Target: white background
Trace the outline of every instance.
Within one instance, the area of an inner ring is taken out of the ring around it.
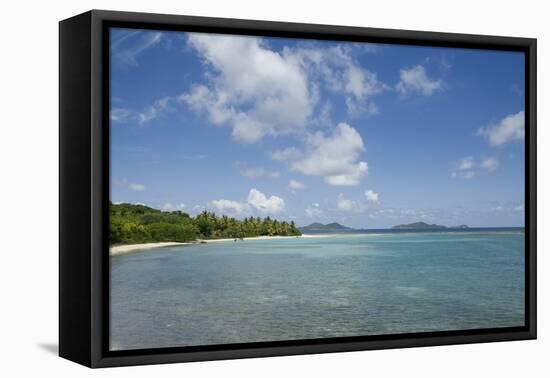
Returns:
[[[549,244],[549,177],[550,149],[544,147],[550,140],[546,126],[549,80],[550,25],[543,1],[474,1],[466,0],[444,1],[339,0],[330,2],[287,0],[262,1],[226,0],[165,1],[161,0],[35,2],[21,1],[5,1],[2,6],[0,69],[1,116],[0,127],[0,228],[1,232],[0,289],[0,375],[8,377],[49,375],[65,377],[103,376],[107,377],[186,376],[224,377],[365,376],[473,377],[479,376],[518,377],[550,376],[550,328],[546,320],[549,303],[546,297],[550,274],[545,254]],[[539,341],[528,341],[301,356],[94,370],[84,368],[56,356],[57,341],[58,185],[58,21],[93,8],[165,13],[421,30],[533,37],[538,38],[538,51],[539,215],[538,221],[539,237]]]

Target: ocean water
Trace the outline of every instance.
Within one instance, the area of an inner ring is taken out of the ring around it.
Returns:
[[[149,250],[109,258],[111,283],[110,350],[202,345],[401,333],[524,326],[524,234],[520,229],[455,232],[409,232],[342,235],[331,237],[233,241]]]

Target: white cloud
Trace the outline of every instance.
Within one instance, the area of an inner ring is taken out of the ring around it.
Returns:
[[[426,73],[425,68],[421,65],[417,65],[409,69],[400,69],[400,80],[395,89],[400,93],[404,95],[414,92],[418,92],[426,96],[430,96],[435,92],[442,89],[442,81],[429,78]]]
[[[311,218],[318,218],[322,217],[324,213],[321,209],[319,203],[313,203],[305,209],[305,213],[306,217]]]
[[[467,156],[455,162],[454,167],[451,171],[451,177],[454,178],[471,179],[483,172],[490,173],[494,172],[498,168],[499,164],[498,160],[496,158],[492,157],[485,158],[478,161],[472,156]]]
[[[294,160],[300,158],[302,155],[301,151],[294,147],[289,147],[281,150],[277,150],[271,153],[271,157],[273,160],[282,161]]]
[[[297,190],[305,189],[306,187],[306,185],[296,180],[292,179],[291,178],[288,185],[290,189],[294,191]]]
[[[206,207],[202,205],[195,205],[190,209],[189,213],[192,215],[196,215],[206,210]]]
[[[165,211],[180,211],[184,209],[185,208],[185,204],[182,203],[178,204],[173,204],[169,202],[167,202],[162,206],[162,210]]]
[[[232,213],[238,215],[246,211],[247,209],[247,205],[239,202],[223,199],[219,200],[212,200],[212,204],[219,212],[224,213],[228,213],[226,212]]]
[[[459,160],[457,168],[459,170],[469,170],[475,167],[475,163],[473,158],[472,156],[468,156]]]
[[[133,183],[129,183],[128,186],[129,189],[136,191],[143,191],[145,190],[145,186],[143,184]]]
[[[274,160],[287,162],[289,170],[307,175],[323,177],[324,181],[332,185],[341,186],[358,185],[368,172],[367,161],[360,161],[360,155],[364,148],[360,134],[346,123],[340,123],[330,131],[313,133],[307,128],[331,125],[330,115],[331,103],[326,101],[320,106],[321,87],[344,96],[349,113],[363,111],[375,114],[378,110],[372,100],[373,96],[389,88],[379,81],[376,74],[359,65],[352,55],[352,50],[343,46],[327,48],[284,48],[281,53],[271,49],[265,41],[256,37],[214,35],[191,33],[188,38],[188,45],[197,51],[206,68],[205,81],[195,84],[189,91],[178,96],[178,100],[196,112],[204,114],[212,125],[231,127],[233,139],[243,142],[254,143],[266,136],[295,136],[304,148],[290,147],[273,151],[270,157]],[[249,168],[240,172],[247,177],[264,176],[263,172]]]
[[[118,182],[120,185],[134,191],[143,191],[145,190],[145,186],[144,185],[139,183],[135,183],[129,182],[127,178],[124,178]]]
[[[379,194],[375,192],[372,190],[368,190],[364,192],[366,199],[368,202],[377,203],[379,200]]]
[[[483,160],[482,160],[480,164],[480,167],[485,170],[489,172],[493,172],[494,171],[498,168],[499,164],[498,160],[495,158],[487,158]]]
[[[263,213],[267,213],[274,214],[284,211],[285,207],[285,203],[283,199],[279,197],[273,195],[268,198],[265,194],[254,188],[252,188],[249,193],[248,198],[248,204]]]
[[[378,113],[378,109],[372,101],[373,96],[380,93],[388,87],[378,80],[376,73],[360,66],[353,58],[348,48],[339,45],[328,49],[316,48],[301,48],[295,49],[285,48],[283,54],[289,58],[295,60],[314,78],[328,89],[333,92],[341,93],[345,95],[345,100],[349,113],[357,113],[365,111],[370,114],[374,114]]]
[[[332,107],[331,102],[327,101],[326,101],[322,107],[320,109],[317,114],[312,120],[312,125],[317,126],[324,128],[328,128],[333,126],[333,122],[331,117]]]
[[[199,53],[206,66],[210,67],[208,85],[196,85],[190,93],[183,94],[180,99],[194,110],[206,113],[213,124],[231,126],[234,139],[245,142],[254,142],[266,135],[284,135],[296,133],[306,127],[308,118],[313,111],[314,101],[305,73],[296,61],[269,49],[260,38],[244,36],[231,36],[191,33],[188,39],[189,45]]]
[[[514,204],[502,204],[495,207],[491,209],[493,212],[499,213],[503,213],[511,215],[516,214],[523,214],[525,210],[524,206],[525,205],[521,203],[519,203]]]
[[[118,62],[126,65],[137,66],[137,57],[146,50],[158,44],[161,40],[164,34],[160,32],[144,31],[131,31],[133,32],[122,33],[115,38],[112,43],[111,46],[112,57]]]
[[[409,208],[378,208],[380,209],[375,209],[371,212],[369,212],[368,217],[374,220],[379,221],[384,220],[383,224],[384,223],[391,221],[390,225],[394,225],[402,223],[415,222],[420,220],[427,221],[431,220],[432,221],[437,218],[434,214],[437,213],[433,210],[428,210]]]
[[[498,146],[516,140],[523,140],[525,136],[525,116],[524,111],[517,112],[519,113],[509,115],[504,118],[496,125],[478,129],[478,135],[484,136],[488,139],[490,146]]]
[[[276,171],[270,171],[260,167],[247,167],[249,168],[244,168],[240,170],[240,174],[245,177],[250,178],[259,178],[261,177],[276,178],[280,177],[280,173]]]
[[[322,107],[317,106],[321,95],[321,87],[329,91],[343,95],[349,114],[363,112],[378,114],[378,108],[372,101],[373,97],[389,88],[378,79],[375,73],[361,66],[352,56],[352,49],[341,45],[328,48],[284,48],[280,53],[274,50],[261,38],[245,36],[230,36],[195,33],[189,33],[188,45],[197,51],[207,69],[204,83],[196,83],[191,90],[179,96],[179,100],[197,112],[205,114],[212,124],[231,127],[234,139],[244,142],[254,143],[265,136],[302,135],[310,124],[326,124],[330,117],[330,103]]]
[[[345,198],[343,194],[339,194],[337,202],[337,206],[338,210],[344,211],[347,212],[357,211],[358,210],[358,206],[356,202]]]
[[[140,125],[142,125],[153,120],[171,108],[171,104],[174,100],[174,98],[167,96],[165,96],[144,107],[142,110],[138,111],[134,109],[120,108],[113,108],[110,112],[110,120],[114,122],[123,123],[131,120],[138,123]]]
[[[173,100],[169,97],[164,97],[155,101],[153,104],[146,106],[143,111],[137,113],[137,118],[140,125],[144,124],[158,117],[159,113],[160,114],[169,107],[169,103]]]
[[[262,214],[277,214],[283,212],[285,209],[285,203],[283,199],[274,195],[268,197],[260,191],[254,188],[249,191],[248,197],[246,202],[237,201],[225,199],[214,200],[210,202],[210,206],[214,208],[220,213],[238,216],[240,215],[244,216],[252,214],[256,211]]]
[[[451,171],[451,177],[454,178],[471,179],[475,177],[476,173],[477,164],[472,156],[468,156],[459,160],[454,164],[454,168]]]
[[[290,169],[311,176],[320,176],[324,178],[325,182],[337,186],[349,186],[358,185],[361,179],[366,176],[368,169],[367,161],[359,161],[359,155],[364,149],[363,141],[360,135],[356,130],[345,123],[340,123],[334,130],[332,135],[326,136],[322,132],[318,132],[310,136],[308,140],[308,148],[303,157],[290,163]]]
[[[122,123],[127,122],[131,115],[132,114],[130,110],[123,108],[112,108],[110,112],[110,120],[114,122],[117,122]]]
[[[517,205],[513,207],[513,210],[516,211],[520,212],[524,212],[525,208],[524,210],[524,205]]]
[[[231,107],[225,104],[223,95],[218,96],[208,87],[204,85],[194,85],[190,93],[185,93],[180,96],[178,100],[185,103],[193,110],[197,112],[206,112],[208,116],[209,121],[215,125],[221,125],[231,120],[232,118],[237,116],[236,111]]]

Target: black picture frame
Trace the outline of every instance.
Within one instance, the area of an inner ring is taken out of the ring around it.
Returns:
[[[501,341],[535,339],[537,326],[536,301],[536,39],[396,30],[260,21],[93,10],[59,22],[59,106],[60,202],[59,250],[59,356],[90,367],[102,367],[289,355]],[[109,157],[109,76],[107,28],[120,27],[180,31],[192,31],[309,39],[318,39],[478,49],[519,51],[525,53],[525,111],[526,115],[525,198],[526,217],[525,222],[525,307],[526,315],[524,327],[338,338],[307,340],[115,351],[108,350],[109,294],[108,243]]]

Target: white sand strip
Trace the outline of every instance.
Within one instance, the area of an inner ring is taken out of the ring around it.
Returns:
[[[186,243],[174,242],[159,242],[157,243],[148,243],[136,244],[122,245],[110,247],[110,256],[114,256],[134,252],[141,250],[155,248],[174,246],[181,245],[186,245],[195,244],[187,242]]]
[[[237,241],[256,240],[264,240],[281,239],[298,238],[301,236],[259,236],[255,237],[246,237],[241,239],[237,238],[212,239],[204,240],[198,240],[198,242],[214,243],[219,242]]]
[[[138,251],[146,249],[174,246],[191,245],[203,243],[211,243],[226,242],[235,241],[258,240],[267,240],[276,239],[293,238],[300,237],[298,236],[260,236],[256,237],[248,237],[241,239],[230,238],[218,239],[199,240],[191,242],[162,242],[152,243],[134,244],[114,246],[110,248],[110,256],[114,256]]]

